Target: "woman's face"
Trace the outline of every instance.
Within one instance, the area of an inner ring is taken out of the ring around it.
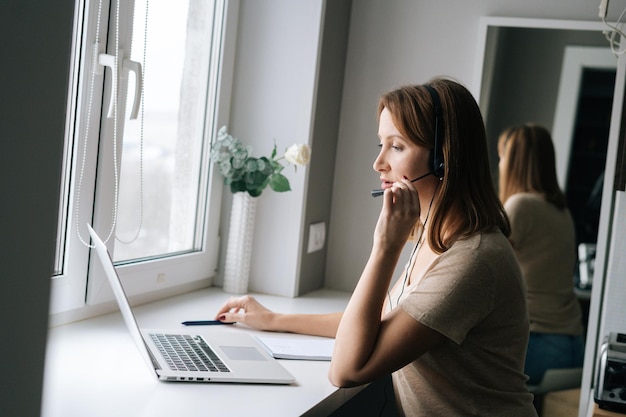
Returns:
[[[380,173],[381,188],[386,189],[391,187],[394,182],[400,181],[405,177],[412,180],[430,172],[429,161],[429,156],[430,152],[427,148],[417,145],[409,139],[402,136],[394,124],[390,113],[385,107],[380,115],[378,136],[380,141],[380,152],[373,165],[374,170]]]

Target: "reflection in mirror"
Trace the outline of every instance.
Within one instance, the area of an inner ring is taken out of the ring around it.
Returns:
[[[480,93],[480,104],[484,115],[493,174],[497,178],[497,136],[507,127],[533,122],[543,125],[552,132],[557,158],[557,172],[561,188],[565,191],[575,224],[578,244],[583,244],[585,253],[589,254],[596,242],[602,191],[602,180],[606,157],[615,75],[616,60],[611,53],[601,25],[590,22],[565,22],[528,20],[525,25],[523,19],[486,18],[483,22],[486,30],[484,56]],[[584,284],[576,277],[580,287],[591,286],[591,277],[587,273]],[[584,270],[589,273],[589,259]],[[604,58],[598,59],[596,54],[601,54]],[[588,52],[592,58],[584,58]]]
[[[581,252],[589,252],[587,246],[596,244],[603,181],[616,70],[616,60],[608,47],[592,47],[566,46],[564,55],[552,135],[559,138],[571,138],[570,147],[564,139],[557,153],[557,163],[560,168],[559,177],[567,196],[576,224],[577,243],[581,246]]]
[[[526,19],[484,18],[481,22],[481,35],[484,40],[484,56],[478,63],[478,98],[484,117],[494,178],[498,178],[498,160],[497,143],[500,133],[508,127],[532,122],[545,126],[552,134],[556,153],[558,182],[566,195],[575,224],[578,249],[579,267],[572,271],[575,289],[582,313],[583,337],[586,337],[590,313],[590,304],[602,190],[614,90],[617,59],[611,53],[600,22],[585,22]]]

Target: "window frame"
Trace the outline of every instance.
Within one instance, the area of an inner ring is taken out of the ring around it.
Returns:
[[[107,103],[111,89],[107,70],[94,75],[94,85],[103,87],[96,98],[95,88],[90,118],[86,111],[89,92],[90,75],[75,75],[77,69],[82,74],[90,74],[93,61],[97,2],[83,0],[76,3],[72,58],[72,68],[66,126],[66,152],[64,169],[69,197],[62,196],[61,212],[67,212],[66,232],[60,245],[65,247],[61,272],[52,278],[50,314],[55,314],[102,304],[113,300],[113,296],[95,256],[90,256],[90,251],[76,236],[74,215],[82,219],[93,219],[94,228],[103,237],[109,231],[112,208],[113,185],[96,181],[106,167],[112,168],[112,143],[99,143],[101,118],[92,116],[103,114],[102,103]],[[219,249],[219,229],[223,182],[209,162],[208,154],[212,137],[219,127],[228,123],[237,20],[239,1],[216,0],[216,8],[221,8],[222,22],[221,35],[212,37],[212,53],[210,71],[217,81],[210,83],[207,104],[207,116],[204,123],[205,139],[201,186],[206,189],[206,198],[199,207],[204,207],[204,229],[198,231],[197,243],[201,250],[161,258],[118,264],[116,268],[129,296],[147,295],[153,299],[163,298],[160,293],[176,293],[176,287],[181,292],[190,285],[209,286],[216,273]],[[132,29],[132,11],[120,9],[120,19],[129,19]],[[88,120],[90,137],[86,148],[80,134],[85,131]],[[81,158],[85,156],[85,166],[82,181],[79,177]],[[104,22],[100,22],[100,39],[107,39]],[[80,207],[75,208],[76,192],[80,192]],[[102,9],[109,10],[109,0],[103,0]],[[130,0],[125,5],[134,10],[134,0]],[[82,240],[86,240],[86,231],[81,231]],[[85,24],[89,24],[90,30],[84,34]],[[120,91],[120,97],[126,97],[125,92]],[[111,252],[113,242],[108,243]],[[120,39],[123,30],[120,26]]]

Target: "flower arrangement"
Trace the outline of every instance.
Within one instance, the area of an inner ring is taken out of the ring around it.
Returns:
[[[253,197],[258,197],[268,185],[276,192],[290,191],[290,185],[288,179],[281,173],[285,167],[278,161],[284,159],[289,163],[294,165],[294,170],[298,165],[303,166],[308,164],[310,160],[311,150],[306,144],[295,144],[288,148],[283,156],[277,158],[277,148],[275,144],[269,158],[264,156],[259,158],[251,157],[251,147],[243,145],[240,140],[229,135],[224,125],[218,132],[217,139],[212,146],[210,156],[212,162],[216,164],[219,171],[224,178],[224,183],[229,186],[232,193],[247,192]]]

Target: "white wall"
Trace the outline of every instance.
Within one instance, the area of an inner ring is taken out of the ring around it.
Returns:
[[[437,75],[452,76],[473,90],[479,32],[480,16],[499,16],[555,19],[597,20],[597,4],[588,0],[515,1],[511,0],[466,1],[450,0],[443,2],[396,0],[382,2],[374,0],[359,0],[352,3],[336,155],[332,148],[323,158],[336,161],[329,219],[316,219],[327,221],[329,227],[326,255],[325,286],[352,291],[368,255],[372,231],[381,201],[370,198],[370,189],[378,187],[378,176],[371,167],[377,148],[375,113],[377,98],[382,92],[406,83],[422,83]],[[318,68],[325,1],[313,0],[294,2],[287,0],[242,0],[241,5],[230,127],[232,133],[254,145],[254,153],[268,153],[272,139],[276,139],[280,150],[294,141],[311,143],[317,87]],[[251,290],[287,295],[297,295],[303,254],[302,250],[308,236],[308,224],[303,223],[307,202],[320,197],[307,191],[318,179],[301,170],[296,174],[288,172],[294,190],[284,195],[266,191],[260,199],[252,260]],[[226,242],[229,201],[227,192],[222,225],[222,249]]]
[[[611,332],[617,332],[626,333],[626,307],[624,300],[626,292],[626,194],[622,191],[616,193],[615,210],[609,258],[610,262],[606,272],[607,276],[603,311],[603,319],[600,328],[599,335],[605,335]]]
[[[305,143],[310,145],[316,93],[316,80],[324,2],[320,0],[308,0],[304,2],[295,2],[288,0],[255,0],[241,2],[240,7],[235,61],[229,129],[230,133],[252,146],[254,156],[269,156],[275,141],[279,154],[293,143]],[[259,196],[251,265],[250,290],[288,296],[297,296],[301,247],[303,243],[304,209],[308,168],[299,168],[296,173],[292,167],[286,167],[283,173],[289,178],[292,192],[277,193],[268,188]],[[227,243],[230,193],[226,189],[221,231],[223,249]],[[222,250],[220,265],[224,264],[224,250]],[[223,278],[219,273],[218,282]]]
[[[368,257],[373,228],[381,203],[369,196],[370,190],[379,186],[377,173],[373,171],[372,164],[377,148],[375,111],[378,95],[385,91],[407,83],[423,83],[438,75],[452,76],[472,89],[478,44],[479,17],[494,16],[585,20],[597,20],[598,3],[587,0],[557,0],[545,1],[489,0],[481,1],[449,0],[444,2],[395,0],[382,2],[374,0],[357,0],[353,4],[337,154],[325,285],[332,288],[352,290]]]

